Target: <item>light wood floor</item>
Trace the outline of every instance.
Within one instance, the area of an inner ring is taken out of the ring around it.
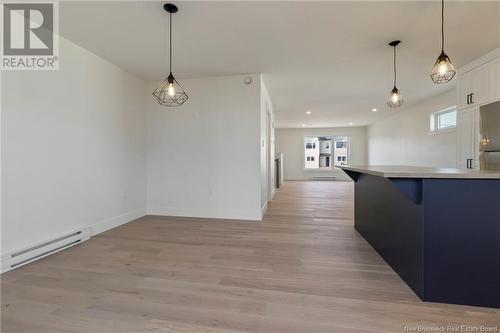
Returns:
[[[149,216],[97,236],[82,244],[8,273],[2,276],[2,332],[42,333],[47,332],[194,332],[217,333],[246,332],[347,332],[404,332],[404,326],[479,325],[499,325],[500,310],[452,305],[422,303],[366,242],[353,230],[353,188],[352,183],[324,182],[287,182],[271,204],[262,223],[239,221],[159,217]]]

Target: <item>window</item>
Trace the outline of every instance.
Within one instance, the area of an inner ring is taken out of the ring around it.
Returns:
[[[346,148],[347,144],[347,141],[336,141],[336,148],[338,149],[342,148]]]
[[[334,155],[338,158],[337,159],[335,163],[335,166],[339,166],[348,165],[349,147],[349,138],[347,137],[336,137],[334,141],[335,143]]]
[[[304,137],[304,169],[317,169],[332,170],[332,168],[341,165],[348,165],[348,147],[349,138],[345,136],[316,136],[312,137]]]
[[[435,112],[431,114],[430,123],[430,133],[437,133],[450,130],[456,128],[457,124],[457,110],[456,106]]]

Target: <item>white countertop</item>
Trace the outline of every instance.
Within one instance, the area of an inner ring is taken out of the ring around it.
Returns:
[[[417,167],[411,166],[340,166],[341,169],[378,176],[388,178],[439,178],[482,179],[500,179],[500,171],[486,171],[452,168]]]

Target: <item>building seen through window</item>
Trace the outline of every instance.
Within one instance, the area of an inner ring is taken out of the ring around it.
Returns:
[[[348,164],[349,137],[345,136],[310,136],[304,138],[304,165],[305,169],[331,169],[337,166]]]

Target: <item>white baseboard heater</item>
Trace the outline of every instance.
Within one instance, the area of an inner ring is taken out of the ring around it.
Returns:
[[[1,271],[2,273],[29,263],[49,255],[70,247],[89,239],[91,235],[91,228],[84,228],[40,243],[30,247],[8,253],[2,256],[2,260]]]

